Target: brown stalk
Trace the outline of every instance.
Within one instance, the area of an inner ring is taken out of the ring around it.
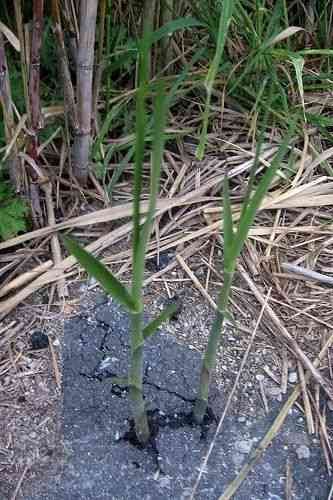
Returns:
[[[29,155],[36,164],[38,163],[38,136],[39,130],[43,127],[41,111],[40,94],[40,56],[42,40],[44,4],[44,0],[34,0],[33,5],[33,19],[31,40],[28,91],[30,115],[29,144],[28,149]],[[42,226],[42,212],[40,200],[39,179],[38,173],[27,163],[26,168],[30,181],[30,195],[32,210],[32,215],[35,226]]]
[[[99,13],[99,27],[98,48],[96,58],[96,72],[94,80],[93,91],[93,118],[96,132],[98,130],[97,117],[97,112],[98,100],[102,81],[103,69],[103,57],[104,41],[105,33],[106,11],[106,0],[100,0]]]
[[[159,4],[158,0],[144,0],[142,12],[142,17],[141,30],[142,36],[146,28],[149,33],[153,31],[155,26],[159,8]],[[150,77],[154,76],[155,66],[153,59],[154,54],[152,50],[149,56],[150,60],[149,59]]]
[[[172,71],[172,64],[170,64],[172,60],[173,56],[171,41],[171,37],[164,37],[161,41],[161,50],[160,65],[160,69],[166,68],[166,74],[170,74]],[[162,0],[161,5],[161,21],[162,25],[172,21],[174,12],[174,0]]]
[[[97,10],[98,4],[97,0],[81,0],[80,7],[80,32],[77,63],[77,105],[78,121],[79,125],[75,135],[72,151],[72,162],[74,175],[82,186],[87,183],[89,169],[89,156],[91,140],[92,95],[92,90],[94,62],[94,50]]]
[[[25,41],[23,20],[21,4],[21,0],[14,0],[14,5],[16,25],[18,36],[20,43],[20,51],[21,69],[23,88],[25,99],[26,110],[29,117],[30,112],[29,108],[28,87],[28,82],[27,61],[26,56]]]
[[[63,86],[66,115],[70,124],[74,131],[78,131],[78,121],[75,100],[75,95],[70,74],[69,63],[66,50],[62,26],[58,0],[53,0],[52,3],[53,32],[57,42],[57,49],[59,57],[60,69],[63,81]]]

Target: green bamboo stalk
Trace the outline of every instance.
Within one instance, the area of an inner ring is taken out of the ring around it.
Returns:
[[[149,429],[144,402],[142,386],[143,372],[143,355],[144,333],[142,315],[144,306],[142,293],[143,287],[146,251],[153,223],[159,187],[160,173],[165,137],[164,133],[166,118],[166,108],[167,102],[164,89],[160,87],[156,100],[154,112],[153,145],[151,164],[149,204],[145,222],[141,226],[141,200],[145,137],[147,121],[145,101],[148,89],[149,63],[149,51],[151,40],[149,27],[147,29],[139,48],[139,87],[137,97],[136,122],[136,146],[134,184],[133,217],[133,243],[132,252],[133,271],[132,294],[138,313],[131,313],[132,330],[131,335],[131,364],[129,378],[129,392],[136,432],[139,439],[144,445],[149,438]]]
[[[223,192],[224,244],[224,282],[218,298],[217,305],[218,309],[212,326],[207,346],[202,363],[198,392],[193,412],[193,415],[197,423],[202,424],[208,407],[209,389],[213,371],[215,368],[218,348],[225,319],[228,317],[228,306],[232,283],[237,261],[248,235],[249,230],[255,218],[257,210],[260,206],[263,199],[267,192],[281,162],[288,149],[296,125],[292,123],[273,160],[270,167],[266,171],[252,196],[248,194],[244,201],[245,208],[241,213],[241,217],[236,231],[234,233],[228,180],[225,176]],[[256,174],[252,169],[252,176]],[[252,178],[250,180],[251,186],[253,183]]]
[[[223,287],[219,296],[217,304],[218,309],[210,332],[207,348],[203,359],[200,377],[198,393],[194,407],[193,413],[195,421],[198,423],[202,423],[208,407],[209,389],[213,371],[215,368],[218,348],[220,341],[221,334],[225,320],[227,316],[227,310],[234,273],[235,265],[231,265],[229,269],[225,269],[223,274],[224,278]]]
[[[131,314],[131,362],[129,372],[129,377],[128,381],[129,385],[129,394],[134,422],[136,435],[139,441],[144,445],[148,442],[150,436],[150,432],[143,394],[143,364],[144,360],[143,355],[144,342],[143,333],[143,313],[142,310],[140,312]]]
[[[150,433],[143,392],[143,362],[144,340],[154,334],[159,326],[175,312],[177,306],[169,306],[146,327],[143,323],[143,284],[146,252],[156,211],[156,202],[159,191],[160,173],[164,147],[168,99],[163,85],[158,86],[157,93],[154,104],[149,203],[144,223],[142,220],[142,212],[141,207],[143,168],[147,123],[146,97],[148,93],[149,53],[152,42],[151,32],[147,30],[139,47],[139,83],[136,98],[136,129],[133,201],[133,228],[132,261],[133,272],[131,291],[127,290],[112,273],[95,258],[73,241],[66,239],[65,243],[70,252],[74,254],[84,268],[97,279],[104,289],[126,308],[130,316],[131,322],[130,342],[131,358],[128,376],[129,394],[136,435],[142,446],[146,445],[150,437]]]

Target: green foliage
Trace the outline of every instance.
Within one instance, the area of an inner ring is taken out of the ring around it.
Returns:
[[[22,200],[14,195],[7,182],[0,181],[0,240],[6,240],[17,235],[18,233],[27,229],[27,222],[26,217],[28,213],[28,207]]]

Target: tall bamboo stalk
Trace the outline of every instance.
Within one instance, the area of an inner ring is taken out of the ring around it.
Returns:
[[[161,41],[161,54],[159,67],[163,70],[163,67],[168,66],[166,74],[170,74],[172,70],[172,65],[167,65],[171,62],[173,55],[171,43],[171,38],[165,36]],[[161,0],[161,24],[163,25],[171,21],[174,17],[174,0]]]
[[[30,156],[37,165],[38,162],[38,136],[39,130],[43,127],[41,111],[40,94],[40,56],[42,40],[44,7],[44,0],[33,0],[33,19],[30,52],[28,89],[28,93],[30,114],[30,132],[28,152]],[[27,162],[26,167],[30,180],[30,196],[32,208],[32,214],[35,225],[42,226],[42,212],[40,202],[40,193],[38,184],[39,176],[37,171]]]
[[[69,122],[73,130],[78,131],[79,126],[78,121],[74,90],[71,78],[68,59],[65,44],[61,20],[59,4],[59,0],[52,0],[53,33],[54,33],[57,43],[57,52],[58,50],[60,68],[63,81],[63,87],[65,107],[65,112]]]
[[[154,31],[157,17],[157,14],[159,10],[159,0],[144,0],[142,12],[142,24],[141,28],[142,30],[142,34],[144,34],[145,30],[152,32]],[[149,60],[148,64],[149,68],[149,76],[153,78],[154,72],[154,61],[153,50],[151,50],[149,54]]]
[[[93,70],[94,68],[94,50],[97,12],[98,4],[98,0],[81,0],[80,7],[80,26],[79,41],[77,61],[77,108],[79,125],[74,140],[72,151],[72,160],[73,172],[81,185],[85,185],[87,181],[89,170],[89,156],[91,140],[92,97]]]
[[[98,128],[97,120],[98,112],[98,99],[102,81],[103,69],[103,64],[104,42],[105,34],[106,16],[107,0],[100,0],[99,15],[99,25],[98,48],[96,58],[96,72],[94,80],[93,91],[93,118],[95,125],[96,132]]]
[[[16,23],[17,32],[20,43],[20,51],[21,73],[22,77],[23,89],[25,99],[26,111],[29,117],[30,115],[30,111],[28,93],[28,74],[26,60],[26,52],[24,32],[24,28],[22,12],[21,5],[21,0],[14,0],[15,19]]]
[[[5,49],[4,38],[2,33],[0,30],[0,102],[2,106],[6,143],[9,144],[14,136],[15,130],[15,123],[12,102],[11,91],[8,68]],[[20,186],[20,178],[19,171],[20,163],[18,157],[18,153],[16,141],[13,146],[10,154],[6,162],[12,184],[16,192],[19,192]]]

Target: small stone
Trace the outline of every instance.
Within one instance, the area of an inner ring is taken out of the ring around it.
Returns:
[[[298,380],[298,377],[297,372],[293,372],[289,373],[288,379],[291,384],[295,384]]]
[[[49,340],[48,336],[41,331],[37,330],[32,333],[32,334],[30,338],[31,348],[33,350],[39,350],[47,348],[49,345]]]
[[[311,454],[310,451],[309,447],[305,445],[300,445],[296,450],[296,452],[298,459],[309,459]]]
[[[250,440],[241,440],[236,443],[236,447],[239,452],[244,454],[248,454],[251,450],[252,446],[252,441]]]
[[[238,418],[238,422],[242,423],[246,422],[246,417],[245,416],[241,416],[239,417]]]

